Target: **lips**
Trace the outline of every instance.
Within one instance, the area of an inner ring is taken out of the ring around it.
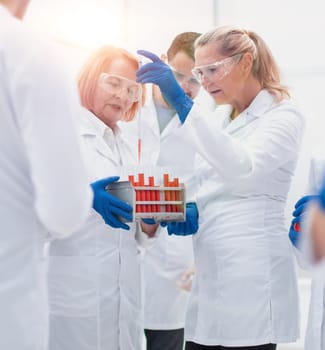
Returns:
[[[223,90],[221,89],[215,89],[213,90],[209,90],[209,94],[214,95],[219,93]]]
[[[123,108],[119,105],[117,104],[109,104],[109,106],[113,109],[117,111],[119,111]]]

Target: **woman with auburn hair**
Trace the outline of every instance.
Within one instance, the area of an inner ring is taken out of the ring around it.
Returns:
[[[127,225],[119,220],[118,211],[105,223],[97,213],[91,212],[87,222],[82,229],[68,239],[53,241],[50,246],[49,273],[50,336],[49,349],[54,350],[70,349],[87,350],[103,349],[140,350],[142,338],[142,319],[140,257],[135,236],[135,223]],[[132,120],[144,98],[143,89],[135,80],[138,67],[137,58],[123,49],[109,46],[98,49],[82,67],[78,81],[81,101],[84,108],[83,115],[76,116],[80,121],[80,130],[88,173],[89,181],[105,177],[109,174],[120,174],[123,167],[137,162],[134,150],[128,149],[116,122]],[[117,177],[111,181],[117,181]]]
[[[154,54],[144,51],[138,52],[154,61],[141,67],[137,73],[137,82],[157,84],[170,104],[177,110],[181,124],[182,135],[193,144],[202,160],[201,173],[201,188],[197,196],[200,229],[193,237],[196,272],[194,278],[185,327],[186,350],[219,350],[228,349],[275,350],[278,343],[294,342],[297,338],[299,320],[297,286],[293,256],[285,224],[285,204],[297,161],[305,124],[304,117],[290,100],[288,91],[281,83],[278,67],[264,40],[254,32],[230,26],[221,26],[204,34],[195,41],[195,66],[192,72],[218,105],[215,122],[203,117],[204,111],[183,92],[169,68]],[[184,234],[181,224],[172,226],[180,234]]]

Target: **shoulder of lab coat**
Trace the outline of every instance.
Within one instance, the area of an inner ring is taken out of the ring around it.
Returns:
[[[229,107],[217,107],[215,118],[220,118],[220,128],[212,127],[210,122],[203,117],[199,106],[194,105],[182,127],[184,133],[187,133],[195,144],[199,153],[222,177],[230,180],[250,176],[262,176],[290,160],[298,152],[305,127],[305,121],[303,116],[291,102],[287,100],[277,103],[269,92],[262,90],[255,98],[249,107],[230,123],[226,124],[226,119],[229,118]],[[231,135],[242,130],[256,119],[260,119],[257,127],[244,144],[235,139]]]
[[[48,230],[63,233],[75,231],[82,226],[90,211],[92,196],[92,192],[87,179],[84,162],[81,156],[80,145],[75,118],[80,111],[80,103],[76,83],[73,78],[69,76],[69,72],[63,71],[64,65],[57,63],[62,61],[54,45],[36,38],[23,23],[14,18],[1,6],[0,17],[0,63],[6,69],[1,81],[7,86],[8,94],[17,126],[21,133],[30,167],[30,176],[33,184],[35,197],[35,208],[40,220]]]

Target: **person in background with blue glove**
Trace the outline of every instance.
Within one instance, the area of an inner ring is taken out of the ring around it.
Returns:
[[[321,276],[316,273],[312,280],[308,322],[305,338],[304,350],[323,350],[325,346],[325,275]],[[306,222],[307,211],[311,206],[311,202],[318,203],[322,202],[320,195],[307,195],[298,200],[296,204],[289,232],[289,237],[293,245],[298,249],[297,253],[297,261],[302,268],[307,268],[311,271],[313,263],[304,255],[300,251],[303,238],[304,233],[302,229],[306,227]],[[325,160],[314,157],[312,158],[309,176],[309,193],[319,193],[321,186],[325,168]],[[320,194],[325,193],[325,192],[320,192]]]
[[[104,178],[110,174],[123,174],[124,168],[136,162],[136,152],[128,147],[123,135],[117,125],[118,121],[128,121],[133,119],[139,106],[143,101],[142,86],[135,81],[138,64],[137,58],[123,49],[107,46],[99,49],[86,61],[82,68],[78,79],[78,83],[83,110],[76,118],[80,123],[79,133],[83,143],[83,151],[86,162],[88,178],[96,195],[93,203],[94,209],[82,229],[68,239],[51,242],[49,252],[50,256],[48,278],[50,314],[49,349],[54,350],[68,349],[89,350],[111,349],[130,350],[141,350],[143,337],[140,254],[135,237],[136,231],[136,223],[127,224],[123,221],[132,221],[132,207],[105,191],[106,186],[119,180],[118,176]]]
[[[154,229],[155,237],[143,256],[143,262],[145,286],[144,309],[144,322],[147,345],[147,350],[182,350],[184,343],[184,334],[185,314],[190,294],[179,287],[186,283],[184,279],[187,271],[193,264],[192,234],[196,233],[198,229],[198,212],[195,203],[191,202],[186,204],[186,221],[181,223],[170,223]],[[196,192],[198,188],[198,179],[194,168],[195,150],[192,145],[187,142],[181,142],[176,129],[179,124],[178,110],[173,107],[157,85],[147,85],[148,97],[141,112],[142,116],[141,122],[142,148],[141,158],[143,166],[152,164],[164,169],[173,177],[178,177],[180,182],[185,183],[187,201],[194,201]],[[165,55],[161,57],[172,76],[178,83],[183,94],[187,95],[190,101],[197,97],[200,91],[200,84],[191,72],[194,66],[194,42],[201,34],[194,32],[185,32],[177,35],[173,40]],[[123,128],[138,127],[138,121],[124,125]],[[131,128],[129,140],[139,133]],[[132,142],[136,143],[136,139]]]
[[[180,138],[188,140],[201,156],[201,186],[196,198],[200,216],[200,229],[193,237],[196,270],[185,325],[186,350],[217,349],[247,349],[274,350],[277,343],[295,341],[298,336],[298,294],[293,253],[288,247],[287,231],[283,220],[285,203],[298,157],[305,126],[304,117],[290,100],[287,88],[281,83],[278,68],[270,50],[261,37],[254,32],[231,26],[221,26],[204,34],[195,41],[195,66],[192,72],[218,105],[213,122],[203,117],[204,113],[199,105],[188,98],[177,82],[168,66],[152,53],[144,51],[138,51],[153,61],[141,67],[137,72],[137,81],[143,83],[153,83],[158,85],[166,99],[177,111],[181,125],[174,126]]]

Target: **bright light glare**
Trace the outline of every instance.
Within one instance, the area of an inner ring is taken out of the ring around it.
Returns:
[[[48,2],[44,0],[43,4],[35,2],[35,7],[30,7],[25,20],[31,23],[35,28],[43,33],[45,32],[59,40],[74,45],[89,48],[95,48],[107,44],[117,44],[122,42],[126,39],[123,38],[124,32],[123,9],[120,1],[98,1],[90,0],[76,3],[73,1],[69,2],[65,1]],[[44,10],[39,10],[42,4]]]

